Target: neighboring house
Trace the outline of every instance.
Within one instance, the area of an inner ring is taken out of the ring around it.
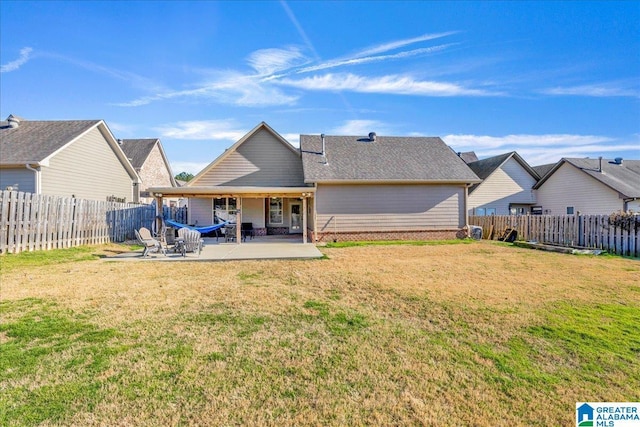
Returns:
[[[21,119],[12,115],[5,121],[0,123],[0,189],[12,188],[21,191],[39,194],[65,196],[87,199],[138,202],[138,193],[139,177],[103,120],[34,121]]]
[[[150,203],[154,200],[153,196],[149,194],[148,188],[153,187],[177,187],[176,181],[173,175],[172,170],[161,143],[159,139],[125,139],[117,140],[121,148],[142,180],[139,186],[140,196],[141,203]],[[175,204],[177,199],[173,200],[165,200],[165,203],[169,202]]]
[[[458,152],[457,154],[464,162],[468,164],[479,160],[475,152],[474,151],[471,151],[467,152]]]
[[[532,209],[536,204],[536,199],[533,189],[539,178],[537,172],[520,156],[515,151],[468,163],[469,168],[484,181],[469,188],[468,207],[470,215],[519,215],[532,213]]]
[[[386,137],[368,138],[337,136],[301,135],[301,148],[297,149],[263,122],[228,149],[182,188],[151,188],[157,197],[182,196],[189,197],[189,222],[205,225],[223,220],[253,224],[255,234],[301,234],[304,241],[312,241],[397,238],[406,239],[454,237],[459,230],[466,225],[466,194],[468,186],[481,182],[459,157],[439,138],[414,138]]]
[[[609,214],[621,211],[629,211],[640,212],[640,160],[572,158],[563,158],[546,173],[535,186],[537,202],[541,209],[543,214],[558,215],[584,214],[588,215]]]

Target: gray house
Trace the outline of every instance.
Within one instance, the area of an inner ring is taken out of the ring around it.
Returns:
[[[426,239],[454,237],[459,230],[466,225],[466,203],[467,187],[481,181],[440,138],[378,137],[300,135],[300,149],[296,149],[263,121],[205,168],[183,188],[159,187],[149,189],[159,198],[180,196],[189,198],[189,222],[205,226],[222,220],[240,223],[251,223],[256,234],[300,234],[303,241],[386,239]]]
[[[139,188],[139,195],[141,203],[151,203],[153,196],[149,193],[148,188],[153,187],[176,187],[177,184],[173,175],[170,164],[159,139],[153,138],[151,139],[123,139],[117,140],[121,148],[140,177],[141,181]]]
[[[557,215],[568,215],[580,213],[587,215],[605,215],[622,211],[629,211],[640,212],[640,160],[573,158],[564,158],[551,167],[545,166],[540,167],[540,171],[546,170],[545,174],[534,187],[537,199],[537,203],[544,214]]]
[[[95,200],[138,201],[138,193],[139,177],[104,121],[99,120],[45,121],[24,120],[12,115],[6,121],[0,122],[0,189],[11,188],[15,190],[40,194],[66,196]]]
[[[499,215],[530,214],[532,209],[536,204],[536,199],[533,187],[539,179],[538,173],[520,156],[515,151],[480,160],[469,162],[468,165],[478,177],[482,179],[482,182],[471,187],[469,191],[468,209],[470,215]]]

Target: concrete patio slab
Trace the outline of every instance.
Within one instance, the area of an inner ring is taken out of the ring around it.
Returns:
[[[204,238],[205,243],[201,254],[189,253],[184,257],[179,253],[174,253],[170,246],[166,254],[152,253],[146,257],[142,258],[142,249],[134,252],[123,253],[102,258],[106,261],[137,261],[141,262],[158,261],[163,262],[176,261],[214,261],[237,260],[282,259],[311,259],[324,257],[315,245],[310,243],[301,243],[299,238],[295,240],[285,238],[277,239],[257,239],[239,244],[235,243],[225,243],[218,241],[214,238]]]

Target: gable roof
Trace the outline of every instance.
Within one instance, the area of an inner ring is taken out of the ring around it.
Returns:
[[[533,169],[537,172],[541,179],[542,178],[548,173],[548,172],[552,170],[556,163],[550,163],[552,164],[547,164],[535,166],[533,166]]]
[[[459,152],[457,153],[460,158],[468,164],[468,163],[473,162],[478,160],[478,158],[475,152],[474,151],[470,151],[468,152]]]
[[[140,178],[103,120],[71,120],[49,121],[35,121],[20,119],[17,127],[10,126],[9,120],[17,116],[9,116],[8,120],[0,122],[0,166],[22,166],[26,164],[48,166],[50,158],[96,127],[101,133],[133,180],[139,182]]]
[[[261,130],[265,130],[274,136],[276,140],[288,149],[292,151],[296,156],[300,155],[299,151],[267,124],[263,121],[255,127],[233,145],[227,149],[201,171],[184,186],[189,187],[196,187],[200,178],[206,175],[211,170],[222,162],[233,153],[237,151],[240,146]]]
[[[161,143],[158,138],[151,138],[149,139],[125,139],[119,140],[121,149],[122,149],[136,171],[140,171],[153,149],[157,146],[159,149],[167,170],[169,173],[171,182],[173,186],[178,186],[173,175],[172,170]]]
[[[322,153],[322,135],[300,135],[300,142],[305,180],[308,183],[329,183],[333,182],[372,183],[408,182],[423,183],[475,183],[480,181],[460,157],[438,137],[394,137],[376,136],[372,138],[355,136],[324,136],[326,160]]]
[[[564,158],[557,162],[553,167],[533,188],[538,190],[563,164],[568,164],[583,172],[584,174],[600,182],[615,191],[621,194],[622,197],[630,199],[640,198],[640,160],[625,160],[619,165],[613,159]]]
[[[483,180],[485,180],[506,162],[512,158],[518,162],[536,181],[540,179],[540,177],[536,171],[520,156],[514,151],[472,162],[467,164],[471,168],[477,176]],[[476,184],[470,188],[469,193],[473,192],[480,184]]]

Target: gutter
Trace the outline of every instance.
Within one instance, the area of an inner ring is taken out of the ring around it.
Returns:
[[[25,166],[27,169],[33,171],[35,175],[35,194],[41,194],[41,174],[40,165],[36,168],[31,167],[30,163],[26,163]]]

